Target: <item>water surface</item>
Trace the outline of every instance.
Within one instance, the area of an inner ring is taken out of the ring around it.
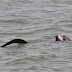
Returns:
[[[13,39],[18,38],[23,39],[29,42],[29,43],[25,45],[13,44],[4,48],[1,48],[0,46],[0,72],[71,72],[72,70],[72,42],[58,42],[58,43],[54,41],[55,39],[55,37],[54,36],[59,34],[62,35],[66,35],[71,38],[72,38],[72,1],[70,0],[1,0],[0,3],[0,45],[2,45],[7,42]]]

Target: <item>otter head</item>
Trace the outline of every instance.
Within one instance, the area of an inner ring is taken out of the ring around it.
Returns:
[[[59,35],[57,35],[55,36],[56,40],[54,41],[63,41],[63,37]]]
[[[66,36],[64,34],[63,39],[63,41],[67,41],[66,42],[71,40]]]
[[[54,41],[67,41],[65,42],[71,41],[67,36],[63,35],[64,36],[57,35],[55,36],[56,40]]]

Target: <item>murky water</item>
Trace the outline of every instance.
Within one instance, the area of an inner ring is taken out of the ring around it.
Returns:
[[[54,41],[55,39],[55,37],[54,36],[59,34],[62,35],[66,35],[72,39],[72,1],[70,0],[0,0],[0,46],[7,42],[13,39],[18,38],[26,40],[29,43],[25,45],[19,45],[13,44],[4,48],[2,48],[0,47],[0,72],[71,72],[72,70],[72,42],[58,42],[58,43]]]

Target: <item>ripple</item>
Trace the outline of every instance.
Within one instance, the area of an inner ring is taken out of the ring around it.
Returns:
[[[48,0],[15,0],[17,1],[9,0],[1,1],[0,2],[0,45],[1,45],[13,39],[18,38],[23,39],[29,42],[28,44],[24,45],[16,45],[18,44],[13,45],[13,44],[7,47],[3,48],[0,47],[0,71],[3,72],[38,72],[65,72],[63,71],[67,72],[71,71],[72,57],[72,42],[55,42],[55,35],[66,35],[69,37],[71,37],[72,27],[72,16],[71,18],[72,12],[72,8],[71,3],[72,1],[70,0],[64,1],[66,0],[52,0],[54,1]]]

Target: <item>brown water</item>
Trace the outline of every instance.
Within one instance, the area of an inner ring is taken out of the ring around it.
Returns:
[[[71,37],[72,35],[72,1],[70,0],[0,0],[0,46],[7,42],[13,39],[18,38],[23,39],[29,42],[28,44],[24,45],[17,45],[13,44],[4,48],[2,48],[0,47],[0,72],[71,72],[72,70],[72,42],[58,42],[58,43],[54,41],[55,39],[55,37],[54,36],[59,34],[62,35],[66,35],[72,39]]]

